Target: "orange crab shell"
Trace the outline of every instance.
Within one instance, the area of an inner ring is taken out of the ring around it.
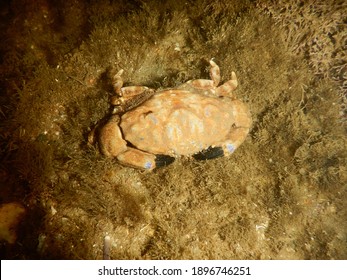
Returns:
[[[138,149],[154,154],[162,154],[175,156],[182,155],[191,155],[209,147],[220,146],[224,143],[229,140],[232,146],[230,149],[234,150],[244,141],[251,123],[251,119],[249,111],[245,104],[238,100],[233,100],[228,97],[220,97],[201,94],[183,90],[166,90],[156,94],[140,106],[122,115],[120,125],[125,139]],[[241,126],[240,136],[234,133],[230,140],[230,132]]]
[[[111,99],[111,103],[114,107],[113,114],[108,122],[97,126],[92,130],[89,138],[93,142],[95,130],[99,135],[98,142],[102,153],[109,157],[115,158],[124,165],[149,170],[168,165],[173,162],[175,156],[191,156],[195,159],[203,160],[232,155],[237,147],[241,145],[249,132],[252,121],[247,105],[234,97],[233,90],[239,85],[235,72],[231,72],[231,79],[220,85],[220,72],[219,67],[214,61],[210,59],[210,80],[206,79],[191,80],[173,89],[169,89],[156,92],[144,86],[135,86],[123,87],[123,81],[121,77],[123,70],[118,71],[111,79],[117,96]]]

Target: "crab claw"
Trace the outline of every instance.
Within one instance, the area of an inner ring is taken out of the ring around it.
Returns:
[[[100,129],[99,136],[99,143],[100,149],[103,154],[108,157],[115,157],[120,154],[127,150],[127,145],[126,141],[122,138],[122,133],[118,125],[120,121],[120,117],[117,115],[113,115],[109,121]]]

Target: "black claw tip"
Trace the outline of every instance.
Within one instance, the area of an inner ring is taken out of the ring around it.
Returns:
[[[175,158],[167,155],[158,154],[157,156],[156,154],[155,164],[156,162],[156,168],[163,167],[168,165],[174,162],[175,160]]]
[[[193,158],[197,160],[207,160],[216,158],[225,156],[224,155],[224,152],[222,148],[223,147],[210,147],[206,149],[193,155]]]

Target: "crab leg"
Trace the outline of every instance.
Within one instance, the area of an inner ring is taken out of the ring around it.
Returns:
[[[132,109],[138,106],[150,98],[154,94],[154,90],[150,89],[145,86],[134,86],[122,87],[123,83],[121,76],[124,70],[120,70],[112,79],[113,86],[115,91],[117,95],[111,97],[110,102],[114,107],[113,114],[121,113]]]
[[[111,77],[113,88],[116,93],[116,94],[120,95],[120,91],[123,85],[123,79],[121,77],[122,73],[123,75],[124,70],[122,69],[116,73],[113,77]],[[111,73],[113,72],[112,70]]]
[[[154,91],[145,86],[131,86],[123,87],[123,80],[121,76],[125,70],[122,69],[116,73],[112,78],[112,84],[115,92],[118,95],[111,97],[110,103],[115,106],[120,106],[125,107],[115,111],[117,112],[122,111],[129,110],[139,105],[145,101],[153,95]]]
[[[194,79],[196,80],[191,80],[184,84],[178,87],[180,89],[186,89],[185,85],[187,85],[191,86],[195,89],[201,89],[206,90],[213,89],[215,88],[214,81],[206,79]]]
[[[212,60],[210,60],[210,66],[211,64],[210,72],[210,76],[213,82],[213,84],[216,88],[217,87],[220,81],[220,69],[218,65]]]
[[[191,80],[182,85],[177,88],[179,89],[188,90],[192,92],[198,91],[198,92],[206,94],[212,94],[218,96],[222,96],[233,97],[232,92],[238,85],[237,78],[235,72],[232,72],[232,76],[230,80],[219,86],[218,85],[220,81],[220,69],[218,65],[212,60],[210,60],[210,80],[206,79],[201,79]]]
[[[120,89],[118,95],[116,96],[112,96],[110,102],[112,105],[117,106],[122,104],[123,103],[127,102],[133,98],[144,93],[145,92],[150,90],[148,87],[144,86],[127,86],[129,87],[124,87]]]
[[[237,77],[236,76],[235,72],[232,72],[232,78],[221,86],[217,87],[218,85],[220,81],[220,69],[218,65],[212,60],[210,60],[210,66],[211,64],[210,72],[210,76],[213,81],[213,83],[216,88],[216,92],[215,92],[217,96],[228,96],[238,85]]]
[[[153,96],[154,92],[154,90],[146,87],[140,87],[144,90],[142,92],[135,94],[129,97],[119,97],[115,96],[111,97],[111,104],[115,106],[113,110],[113,114],[117,114],[125,112],[135,108],[136,107],[140,105],[147,100]]]
[[[237,78],[235,72],[232,72],[232,79],[226,82],[222,85],[216,88],[216,95],[221,96],[229,96],[230,98],[230,94],[238,85],[238,83]]]
[[[211,64],[210,72],[210,76],[211,80],[205,79],[197,79],[188,81],[186,84],[190,84],[188,85],[192,86],[197,89],[202,89],[206,90],[213,89],[217,87],[220,81],[220,69],[218,65],[212,60],[210,60],[210,66]],[[185,84],[184,84],[179,88],[183,88],[184,90],[184,86]]]

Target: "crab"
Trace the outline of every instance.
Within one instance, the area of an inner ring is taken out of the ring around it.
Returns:
[[[142,169],[150,170],[170,164],[179,156],[184,156],[198,160],[204,160],[231,155],[244,142],[252,124],[250,112],[246,104],[236,98],[232,92],[238,85],[236,74],[232,72],[230,80],[219,86],[220,78],[220,67],[211,59],[210,64],[210,79],[203,79],[191,80],[175,88],[165,89],[156,91],[144,86],[131,86],[123,87],[122,70],[113,76],[112,81],[116,95],[111,98],[111,103],[114,107],[112,115],[107,122],[94,128],[90,135],[90,142],[98,142],[100,150],[105,156],[115,158],[122,164]]]

